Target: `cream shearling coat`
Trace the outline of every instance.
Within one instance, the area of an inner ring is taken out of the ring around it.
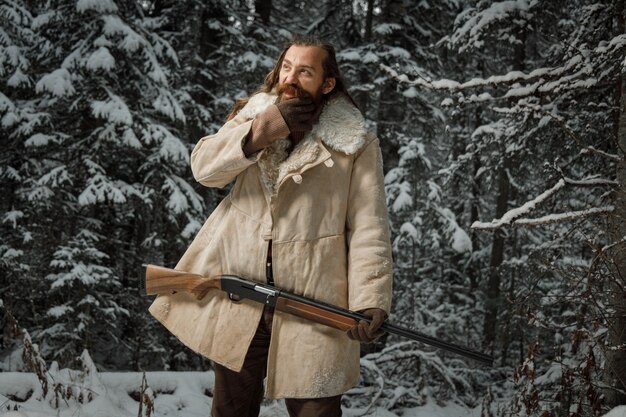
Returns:
[[[236,117],[225,124],[216,134],[202,138],[192,152],[191,164],[195,179],[208,187],[223,187],[235,179],[235,184],[229,195],[215,209],[177,265],[177,269],[206,275],[233,274],[252,280],[265,282],[265,263],[270,239],[272,243],[274,281],[277,287],[318,300],[354,310],[377,307],[389,312],[391,299],[392,263],[383,179],[382,160],[378,140],[365,130],[362,114],[343,96],[332,99],[325,106],[316,125],[286,158],[287,139],[282,139],[247,159],[241,145],[250,131],[253,118],[275,101],[276,95],[260,93],[252,97]],[[266,398],[315,398],[340,395],[359,382],[359,343],[349,339],[344,332],[275,311],[268,357]],[[239,372],[262,313],[262,306],[247,300],[232,303],[222,291],[212,291],[200,301],[184,293],[158,296],[149,311],[188,347],[224,366]]]

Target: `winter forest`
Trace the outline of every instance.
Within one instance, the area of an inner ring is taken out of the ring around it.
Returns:
[[[495,356],[493,368],[393,335],[362,347],[361,383],[342,399],[347,415],[415,416],[409,412],[427,404],[454,405],[458,416],[599,416],[626,404],[626,4],[625,0],[319,0],[315,2],[273,0],[2,0],[0,7],[0,220],[0,305],[3,319],[0,340],[0,375],[18,372],[37,374],[40,395],[62,408],[79,401],[77,384],[60,384],[61,369],[99,373],[170,371],[173,379],[178,372],[211,371],[211,363],[185,347],[147,313],[151,299],[139,294],[143,263],[173,267],[207,217],[229,190],[204,188],[193,180],[188,155],[198,139],[219,129],[237,99],[255,92],[293,34],[308,34],[333,42],[350,91],[382,145],[395,265],[393,310],[390,321]],[[18,409],[25,396],[0,390],[1,411]],[[164,394],[152,387],[151,395],[137,395],[140,415],[151,415],[150,400]]]

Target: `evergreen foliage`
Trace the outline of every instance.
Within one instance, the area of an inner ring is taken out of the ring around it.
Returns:
[[[488,351],[497,357],[497,368],[483,370],[455,357],[388,337],[364,349],[362,390],[352,391],[345,399],[353,407],[398,409],[422,404],[431,398],[483,407],[483,415],[597,415],[613,405],[626,404],[626,308],[623,272],[626,268],[626,210],[625,1],[455,0],[409,2],[400,0],[319,1],[315,7],[286,1],[64,0],[49,1],[5,0],[0,7],[0,178],[3,194],[0,198],[0,304],[28,330],[43,357],[69,367],[85,348],[99,367],[107,369],[206,369],[208,363],[183,347],[147,315],[148,300],[139,297],[140,264],[150,262],[173,267],[205,219],[228,190],[209,190],[196,185],[189,169],[189,152],[198,139],[220,128],[235,101],[255,91],[293,33],[321,36],[336,45],[340,66],[369,126],[381,138],[395,261],[393,320],[437,337]],[[9,330],[0,339],[3,369],[25,369]]]

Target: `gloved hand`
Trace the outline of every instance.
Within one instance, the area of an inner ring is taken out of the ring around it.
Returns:
[[[370,343],[374,341],[384,333],[379,329],[387,317],[386,313],[381,309],[377,308],[372,308],[361,311],[362,314],[372,320],[369,322],[362,319],[358,324],[347,330],[347,334],[350,339],[359,341],[362,343]]]
[[[304,132],[311,130],[313,126],[316,107],[313,101],[310,97],[304,97],[302,98],[295,98],[282,101],[276,104],[291,133]]]

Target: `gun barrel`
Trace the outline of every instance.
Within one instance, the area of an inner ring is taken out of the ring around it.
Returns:
[[[401,336],[448,351],[473,359],[491,366],[493,365],[494,358],[492,356],[458,345],[435,338],[415,331],[411,329],[406,328],[389,323],[385,323],[381,326],[381,330]]]

